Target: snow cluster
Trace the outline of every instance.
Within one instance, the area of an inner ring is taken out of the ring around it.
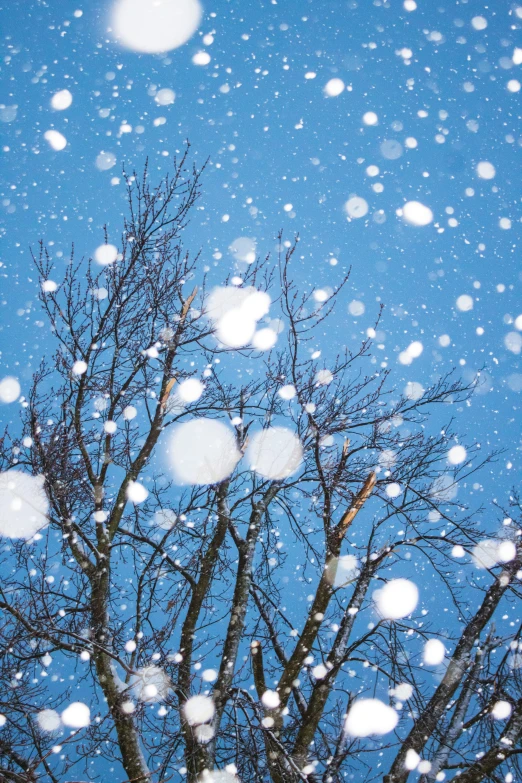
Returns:
[[[48,524],[48,518],[49,502],[44,487],[45,480],[43,475],[35,476],[14,469],[0,473],[0,536],[11,538],[17,538],[30,539]]]

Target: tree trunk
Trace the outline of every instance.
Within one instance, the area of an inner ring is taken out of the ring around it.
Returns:
[[[401,748],[394,761],[389,773],[384,778],[384,783],[405,783],[410,773],[405,764],[407,752],[411,749],[420,754],[437,726],[449,702],[460,684],[469,664],[470,654],[476,641],[493,614],[519,568],[521,567],[520,551],[515,558],[489,588],[479,609],[464,629],[442,680],[423,712],[417,720],[406,739],[402,743]]]
[[[92,582],[91,605],[92,630],[93,640],[93,657],[99,682],[105,696],[115,726],[122,763],[129,780],[133,783],[142,783],[150,779],[150,773],[144,760],[139,741],[138,733],[135,727],[132,715],[125,713],[122,708],[122,703],[128,700],[121,692],[111,665],[111,657],[105,652],[105,648],[110,648],[111,642],[108,619],[107,600],[110,580],[108,566],[103,572],[95,577]]]
[[[452,780],[459,783],[480,783],[487,778],[492,779],[492,774],[499,765],[501,764],[510,756],[514,746],[522,735],[522,699],[520,699],[498,743],[487,752],[464,772]]]
[[[352,598],[345,612],[332,650],[327,660],[330,668],[326,677],[316,683],[309,700],[307,712],[304,717],[294,745],[293,755],[298,764],[305,764],[308,753],[308,748],[314,737],[331,690],[334,685],[336,676],[345,656],[350,636],[358,611],[362,604],[370,584],[374,569],[372,562],[368,560],[359,576]]]
[[[435,783],[438,774],[446,765],[455,745],[463,730],[464,720],[474,692],[474,688],[482,665],[484,650],[478,650],[475,661],[467,678],[462,688],[452,717],[447,730],[441,740],[438,748],[433,758],[431,768],[426,777],[421,778],[421,783]]]
[[[191,600],[182,629],[181,638],[181,653],[183,657],[178,670],[178,682],[180,705],[180,720],[185,741],[185,756],[188,772],[188,783],[195,783],[203,769],[212,767],[211,758],[207,747],[201,745],[196,739],[192,727],[185,721],[183,713],[183,706],[190,696],[192,653],[196,629],[202,606],[207,596],[212,577],[219,553],[227,532],[229,519],[229,512],[226,500],[229,482],[225,482],[218,490],[218,519],[215,531],[211,541],[202,559],[198,582],[193,589]]]

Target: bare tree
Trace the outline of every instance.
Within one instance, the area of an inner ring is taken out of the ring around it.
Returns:
[[[271,294],[270,327],[280,332],[275,348],[265,352],[246,346],[233,350],[219,339],[199,258],[185,250],[182,237],[199,196],[201,171],[189,168],[186,154],[157,188],[149,185],[149,172],[128,177],[128,208],[115,262],[102,267],[72,255],[58,286],[48,282],[59,274],[43,246],[34,259],[42,285],[40,298],[57,351],[43,360],[22,407],[22,424],[2,438],[2,470],[44,476],[49,505],[48,526],[31,539],[5,539],[0,590],[0,711],[5,717],[0,744],[0,780],[28,783],[87,777],[131,781],[253,781],[333,783],[347,778],[403,783],[416,766],[426,783],[458,775],[461,782],[513,780],[518,776],[522,714],[520,621],[500,634],[493,620],[518,600],[522,550],[519,541],[520,502],[513,495],[503,534],[512,551],[478,571],[458,560],[486,537],[480,528],[480,509],[467,509],[454,493],[488,460],[471,444],[459,465],[448,465],[447,452],[457,442],[451,412],[474,391],[449,374],[418,394],[400,394],[373,356],[370,336],[355,350],[332,350],[330,314],[346,289],[346,276],[329,296],[316,297],[299,282],[298,244],[279,241],[280,255],[246,265],[241,278],[224,284]],[[215,483],[175,484],[161,452],[180,423],[196,419],[226,421],[242,456],[260,433],[281,425],[296,435],[303,458],[274,475],[243,458]],[[397,577],[418,584],[421,601],[405,615],[376,611],[376,592]],[[364,698],[375,698],[397,718],[397,726],[347,729],[346,716]],[[90,707],[90,725],[72,730],[54,718],[74,700]],[[446,653],[435,688],[433,671],[422,662],[425,642],[443,637]],[[191,402],[176,395],[179,383],[191,377],[202,378],[205,393]],[[208,713],[194,719],[196,705],[203,704]]]

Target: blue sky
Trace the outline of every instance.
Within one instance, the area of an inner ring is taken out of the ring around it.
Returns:
[[[194,252],[200,249],[212,281],[218,284],[237,268],[231,244],[245,236],[262,256],[274,250],[279,229],[289,241],[299,232],[299,283],[304,290],[335,287],[349,267],[352,275],[333,318],[311,350],[332,351],[357,344],[374,322],[380,303],[386,305],[375,343],[376,366],[392,370],[392,383],[400,392],[409,381],[426,385],[454,367],[469,381],[482,369],[482,384],[469,404],[452,410],[456,429],[487,452],[503,448],[505,452],[458,495],[474,505],[505,501],[520,472],[520,422],[522,317],[522,267],[520,261],[520,66],[513,61],[514,49],[522,46],[522,6],[503,0],[494,3],[418,0],[416,9],[408,12],[400,1],[205,0],[201,26],[186,44],[163,55],[137,54],[118,45],[111,31],[111,2],[25,1],[4,5],[2,42],[4,66],[0,98],[2,165],[0,196],[2,244],[0,248],[0,377],[16,375],[26,395],[33,370],[53,349],[52,336],[37,307],[38,282],[29,252],[43,238],[55,262],[58,281],[74,242],[76,256],[91,255],[103,241],[103,224],[108,224],[109,241],[118,241],[125,204],[123,170],[140,169],[148,156],[152,174],[164,175],[188,138],[197,163],[208,159],[202,199],[185,241]],[[409,226],[396,212],[414,199],[433,211],[433,221],[424,226]],[[345,203],[354,196],[366,200],[368,212],[348,221]],[[60,112],[51,108],[51,97],[63,88],[72,92],[72,106]],[[65,149],[54,151],[43,134],[54,129],[67,138]],[[408,365],[399,358],[412,342],[422,343],[423,352]],[[333,79],[342,79],[344,90],[330,98],[324,88]],[[480,162],[493,164],[495,176],[486,180],[476,172]],[[17,404],[0,407],[3,421],[16,419]],[[211,56],[207,66],[195,65],[192,57],[203,50]],[[173,90],[175,101],[164,106],[159,90]],[[463,311],[456,304],[461,296],[471,297],[473,308]],[[378,115],[375,126],[362,121],[368,111]],[[100,171],[100,156],[114,164]],[[491,513],[492,534],[498,523]]]
[[[74,241],[76,254],[91,255],[102,240],[103,223],[118,237],[125,197],[121,168],[141,167],[147,155],[159,177],[188,137],[197,161],[209,158],[201,207],[188,239],[219,280],[235,268],[229,245],[240,236],[253,239],[260,255],[273,250],[280,227],[288,238],[300,232],[302,287],[332,287],[346,269],[352,268],[351,283],[327,336],[329,344],[349,344],[371,326],[380,301],[386,305],[375,356],[392,369],[399,389],[409,380],[427,384],[431,377],[456,366],[466,377],[485,366],[485,386],[460,417],[460,429],[488,447],[508,449],[490,477],[496,490],[506,492],[519,465],[518,411],[522,381],[518,356],[504,342],[522,308],[518,241],[520,226],[519,154],[520,93],[510,91],[521,72],[512,59],[522,23],[514,5],[502,2],[490,8],[479,2],[420,3],[411,13],[399,3],[283,2],[221,2],[206,3],[199,31],[183,46],[164,55],[136,54],[113,41],[110,3],[14,3],[4,15],[4,77],[0,101],[6,107],[17,106],[15,120],[0,123],[3,150],[2,219],[2,372],[19,376],[23,392],[38,360],[49,349],[49,334],[36,309],[37,285],[28,250],[42,237],[61,269]],[[434,221],[426,227],[409,226],[395,214],[407,200],[418,200],[433,211]],[[354,194],[368,201],[368,214],[348,221],[343,204]],[[423,342],[423,354],[407,367],[397,359],[414,339]],[[69,88],[74,102],[65,112],[51,109],[52,94]],[[67,138],[66,149],[54,152],[43,135],[54,128]],[[347,88],[338,97],[327,97],[323,89],[331,78],[341,79]],[[479,161],[492,162],[497,174],[490,181],[476,176]],[[154,96],[165,87],[176,92],[173,104],[159,106]],[[99,171],[95,161],[101,152],[113,154],[115,163],[109,170]],[[473,310],[461,313],[454,304],[462,293],[473,297]],[[366,313],[355,318],[346,311],[350,300],[363,301]],[[203,49],[212,57],[208,66],[194,65],[192,56]],[[378,125],[366,126],[361,117],[370,110],[378,115]],[[439,344],[440,335],[450,335],[447,348]]]

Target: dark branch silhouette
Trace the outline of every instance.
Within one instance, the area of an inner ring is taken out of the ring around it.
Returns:
[[[512,495],[503,532],[515,551],[475,572],[453,553],[470,554],[487,536],[481,528],[481,509],[467,509],[453,491],[488,462],[471,443],[461,465],[448,465],[447,452],[456,441],[448,411],[474,391],[451,375],[440,377],[415,400],[396,391],[391,373],[377,369],[369,337],[353,352],[341,345],[335,356],[329,318],[349,282],[343,277],[325,303],[298,284],[298,244],[279,241],[280,255],[243,266],[241,287],[270,293],[270,321],[279,318],[277,345],[265,353],[247,344],[234,350],[219,340],[208,306],[210,289],[199,258],[186,250],[182,240],[200,194],[201,171],[189,167],[187,153],[157,188],[149,185],[149,174],[128,176],[128,206],[115,262],[103,267],[72,255],[58,286],[44,286],[39,297],[56,345],[55,355],[43,359],[22,410],[22,423],[2,439],[2,470],[44,475],[50,522],[33,540],[5,539],[0,590],[0,713],[6,716],[0,739],[0,780],[18,783],[98,778],[96,758],[118,764],[113,781],[211,783],[211,770],[224,770],[243,781],[339,783],[347,778],[404,783],[416,767],[424,783],[453,779],[463,783],[521,779],[522,653],[521,626],[499,633],[494,619],[520,599],[520,501]],[[177,424],[201,418],[227,423],[239,455],[245,455],[257,433],[280,424],[297,435],[303,458],[291,471],[254,471],[243,458],[219,482],[175,485],[159,453]],[[421,601],[410,613],[392,620],[375,610],[375,591],[397,577],[412,580],[422,572]],[[377,698],[395,711],[398,725],[385,733],[346,731],[346,715],[363,698]],[[41,716],[45,709],[57,715],[78,699],[90,706],[91,724],[73,731],[59,723],[50,729]],[[425,642],[443,637],[447,655],[435,678],[422,657]],[[179,383],[201,376],[205,393],[188,403],[177,395]],[[42,282],[60,277],[43,245],[34,260]],[[75,682],[42,676],[42,657],[48,655],[63,672],[75,674]],[[197,694],[210,698],[212,713],[199,723],[191,713]],[[132,500],[136,482],[147,490],[139,503]],[[499,703],[509,705],[503,718],[495,718]],[[322,340],[327,360],[313,351]],[[447,607],[448,625],[441,628],[442,607]]]

